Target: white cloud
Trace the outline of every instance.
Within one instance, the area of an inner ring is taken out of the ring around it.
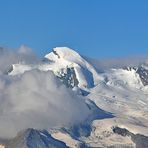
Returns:
[[[69,89],[65,88],[65,86],[61,84],[61,82],[56,78],[52,72],[42,72],[38,70],[34,70],[27,72],[20,76],[10,77],[12,76],[1,76],[0,79],[0,137],[10,137],[15,135],[19,131],[23,129],[31,127],[43,129],[43,128],[47,129],[51,127],[65,125],[74,124],[80,122],[86,118],[89,114],[89,110],[86,105],[83,99],[79,97],[73,92]]]
[[[35,63],[39,62],[39,60],[35,54],[33,53],[31,49],[25,46],[21,46],[18,50],[14,50],[0,47],[0,73],[3,73],[10,65],[11,67],[11,64],[22,62],[25,63]]]

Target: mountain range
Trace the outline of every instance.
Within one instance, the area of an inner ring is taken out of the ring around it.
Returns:
[[[138,65],[132,66],[126,66],[118,68],[98,69],[85,57],[82,56],[75,51],[67,47],[56,47],[38,63],[29,64],[24,62],[13,63],[8,67],[5,70],[3,74],[13,78],[18,77],[28,72],[36,70],[38,73],[50,71],[64,86],[67,91],[72,91],[73,98],[77,98],[77,96],[84,102],[89,114],[82,121],[73,123],[73,124],[57,126],[46,129],[41,129],[30,126],[26,129],[20,131],[18,134],[11,138],[1,138],[1,147],[12,148],[64,148],[68,147],[75,148],[79,147],[82,148],[121,148],[144,148],[148,147],[148,62],[144,61]],[[78,114],[82,114],[80,111]],[[58,92],[58,87],[56,91]]]

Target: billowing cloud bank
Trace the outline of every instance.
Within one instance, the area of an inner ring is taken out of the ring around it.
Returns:
[[[81,121],[86,118],[89,113],[89,111],[85,103],[82,98],[80,98],[70,90],[69,90],[63,85],[61,83],[53,74],[52,72],[42,72],[38,70],[34,70],[25,73],[21,76],[9,77],[1,76],[0,79],[0,136],[2,137],[13,136],[19,131],[26,128],[32,127],[34,128],[47,129],[51,127],[58,126],[73,124]]]
[[[31,127],[33,128],[46,129],[57,126],[65,126],[73,124],[80,122],[85,119],[89,114],[89,110],[84,101],[84,99],[77,95],[69,89],[64,86],[55,76],[52,72],[48,71],[49,72],[44,72],[37,70],[33,70],[25,73],[21,75],[13,76],[9,76],[0,74],[0,137],[11,137],[15,136],[18,131]],[[13,60],[16,55],[16,54],[8,52],[8,54],[11,58],[8,59],[9,63]],[[1,70],[4,68],[5,64],[4,64],[7,59],[3,57],[0,61],[1,65]],[[3,55],[6,57],[6,53]]]

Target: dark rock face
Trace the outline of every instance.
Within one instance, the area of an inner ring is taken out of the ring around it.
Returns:
[[[61,73],[59,77],[58,78],[69,88],[77,87],[79,83],[77,79],[75,71],[73,67],[69,68],[67,68],[65,73]]]
[[[131,71],[133,69],[136,71],[137,68],[135,67],[128,67],[127,66],[123,67],[124,70]]]
[[[148,136],[146,136],[139,134],[134,134],[127,130],[128,129],[117,127],[113,127],[113,132],[122,136],[130,136],[132,141],[136,144],[136,148],[147,148],[148,146]]]
[[[59,58],[60,58],[59,54],[57,54],[57,53],[54,49],[52,52]]]
[[[148,85],[148,70],[141,66],[141,67],[138,68],[136,72],[138,73],[141,80],[144,86]]]
[[[113,132],[118,134],[122,136],[130,136],[130,133],[127,129],[123,128],[115,127],[114,129],[113,127]]]
[[[6,74],[7,75],[13,71],[13,65],[9,66],[4,72],[4,74]]]
[[[141,80],[141,82],[142,82],[144,86],[148,85],[148,69],[146,67],[148,66],[143,66],[146,64],[143,64],[137,67],[124,67],[123,69],[128,71],[135,70],[135,71],[139,76]]]

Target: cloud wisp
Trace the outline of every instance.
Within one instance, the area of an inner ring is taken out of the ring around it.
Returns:
[[[117,58],[101,59],[98,59],[86,58],[99,72],[102,69],[119,68],[122,68],[128,66],[128,67],[131,66],[137,66],[146,61],[148,61],[148,56],[133,56],[129,57],[125,57]]]
[[[40,61],[30,48],[23,45],[24,46],[22,46],[17,50],[13,50],[6,48],[0,47],[0,73],[3,73],[9,66],[13,64],[22,62],[27,63],[38,63]]]

